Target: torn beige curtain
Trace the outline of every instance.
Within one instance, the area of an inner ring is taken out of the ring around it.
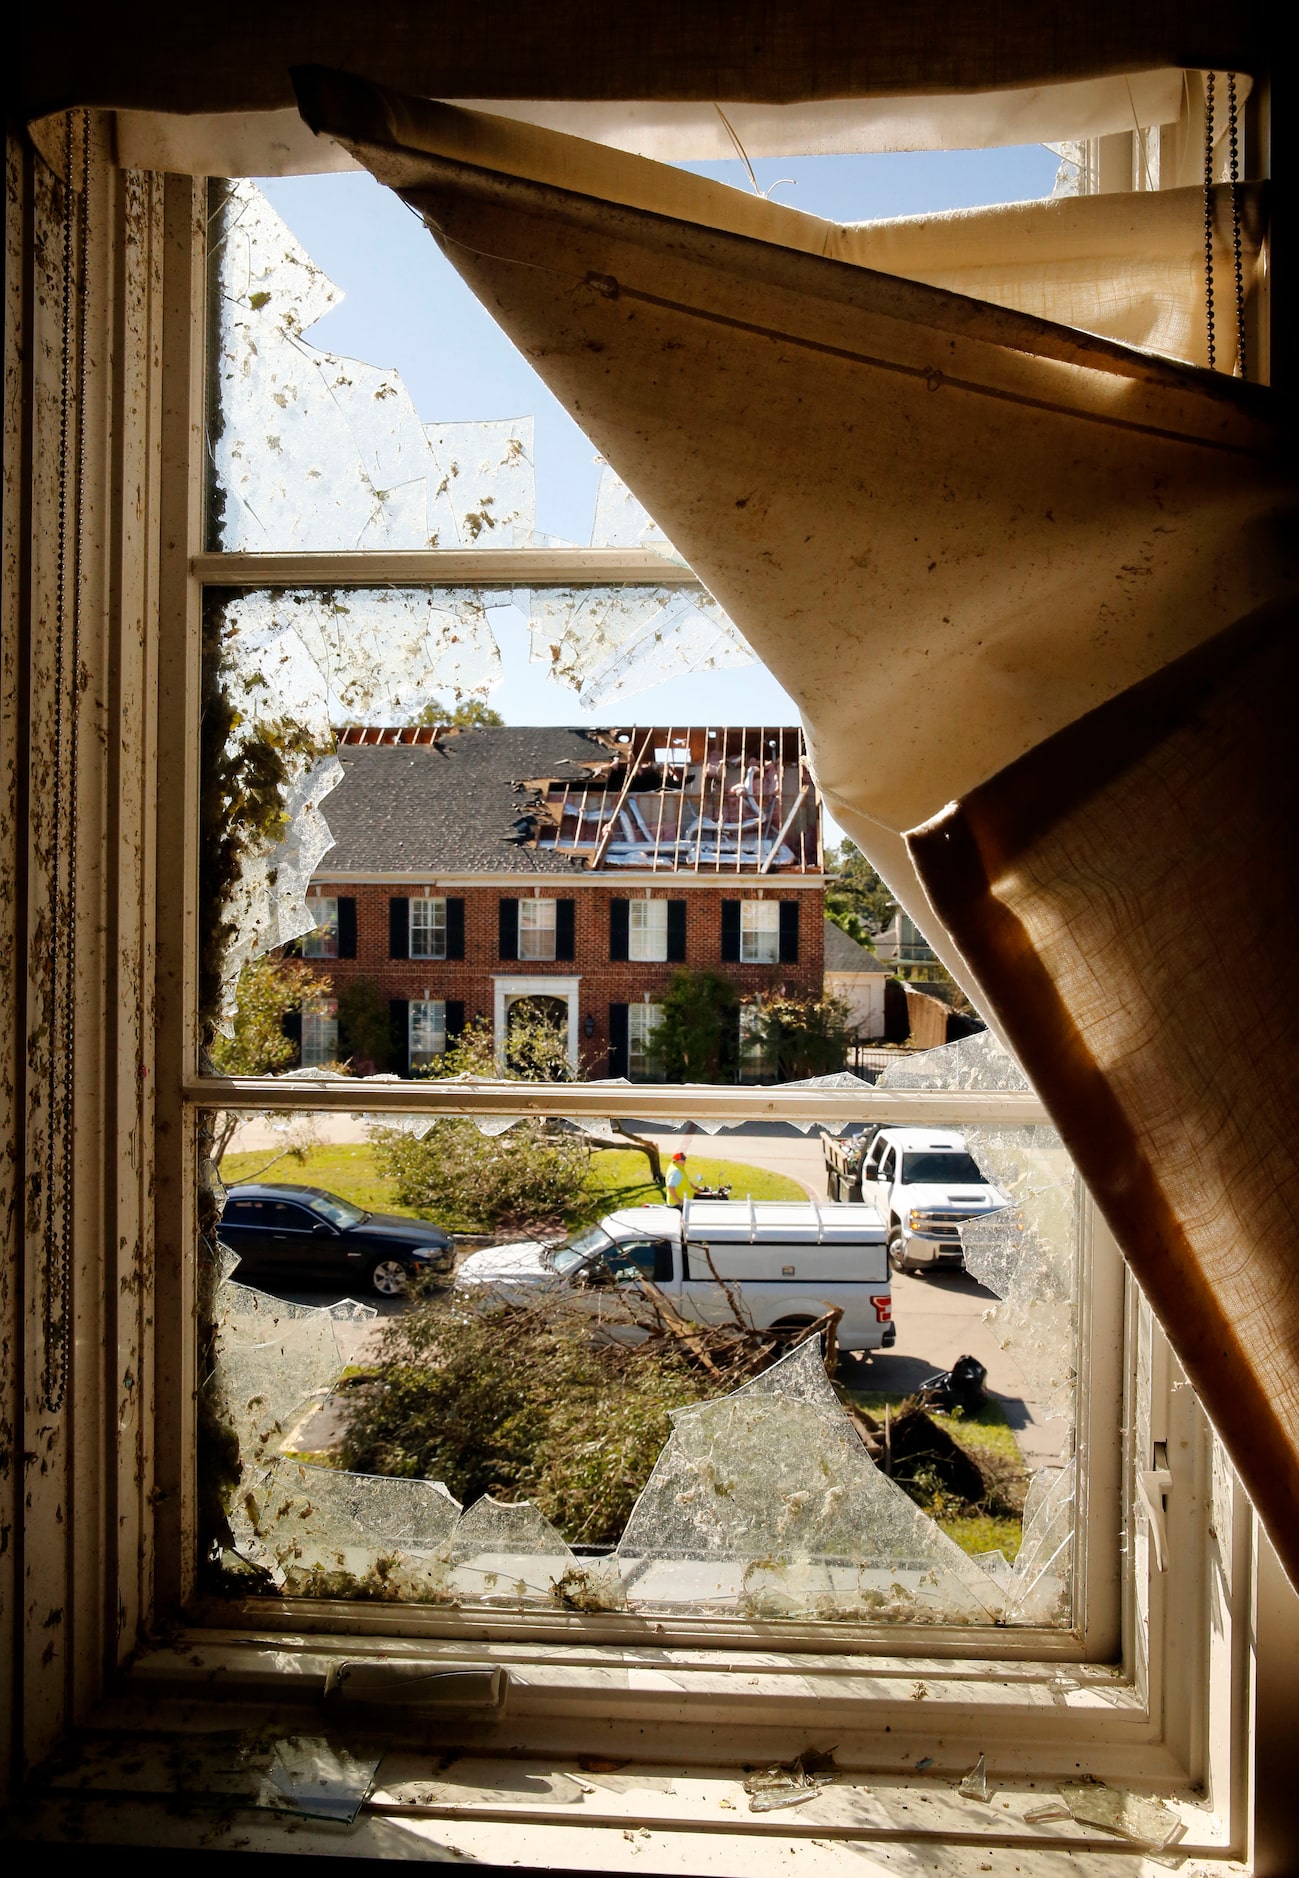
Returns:
[[[898,268],[902,234],[842,230],[652,163],[504,120],[406,100],[327,75],[302,75],[303,112],[417,207],[450,259],[704,580],[803,711],[822,787],[836,814],[929,931],[934,927],[903,837],[1105,701],[1119,696],[1294,587],[1285,543],[1295,507],[1270,394],[1018,312],[863,266],[876,241]],[[1167,1326],[1283,1545],[1279,1508],[1227,1400],[1239,1374],[1198,1360],[1201,1342],[1151,1263],[1148,1194],[1128,1186],[1106,1203],[1139,1276],[1163,1302]],[[1188,1010],[1223,1011],[1222,975],[1202,976],[1189,907],[1182,936]],[[1100,1098],[1104,1077],[1071,1100],[1051,1077],[1041,1089],[1074,1148],[1081,1148],[1077,1102]],[[1015,979],[1004,975],[979,990],[1017,1041]],[[1098,996],[1122,1006],[1132,968],[1114,951]],[[1277,1346],[1258,1342],[1253,1319],[1240,1356],[1262,1378]],[[1200,1299],[1225,1325],[1235,1306],[1206,1283]],[[1232,1239],[1241,1260],[1268,1260],[1271,1246]],[[1295,1438],[1274,1415],[1271,1459]],[[1140,906],[1136,884],[1116,875],[1115,894]],[[1178,210],[1149,197],[1152,227]]]
[[[1299,879],[1294,866],[1299,790],[1293,735],[1299,664],[1295,608],[1265,609],[1040,745],[909,840],[927,891],[994,1003],[1012,1045],[1042,1094],[1226,1442],[1292,1576],[1299,1558],[1299,1047],[1294,1018]]]

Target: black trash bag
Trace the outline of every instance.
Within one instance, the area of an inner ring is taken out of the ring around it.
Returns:
[[[983,1406],[985,1398],[986,1367],[972,1356],[962,1355],[949,1371],[938,1373],[923,1383],[918,1393],[919,1400],[927,1406],[946,1412],[958,1407],[963,1413],[973,1413]]]

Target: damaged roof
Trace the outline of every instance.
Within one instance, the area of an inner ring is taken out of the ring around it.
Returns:
[[[320,880],[343,874],[551,873],[567,876],[620,869],[730,874],[821,872],[819,801],[797,728],[506,727],[463,730],[438,727],[340,730],[336,747],[345,776],[322,805],[335,842],[316,871]]]

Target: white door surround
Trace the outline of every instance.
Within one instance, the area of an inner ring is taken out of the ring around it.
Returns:
[[[579,1067],[579,997],[580,975],[564,976],[512,976],[494,977],[494,1001],[493,1034],[498,1062],[503,1062],[506,1038],[506,1026],[510,1006],[520,998],[538,996],[564,999],[567,1007],[567,1054],[574,1071]]]

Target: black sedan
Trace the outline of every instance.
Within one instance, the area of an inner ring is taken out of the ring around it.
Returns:
[[[356,1288],[358,1279],[385,1298],[403,1294],[412,1278],[450,1273],[454,1263],[453,1239],[441,1228],[413,1219],[368,1212],[325,1190],[286,1183],[247,1183],[230,1187],[219,1228],[221,1240],[241,1258],[237,1278],[262,1278],[292,1287],[301,1282],[328,1282]]]

